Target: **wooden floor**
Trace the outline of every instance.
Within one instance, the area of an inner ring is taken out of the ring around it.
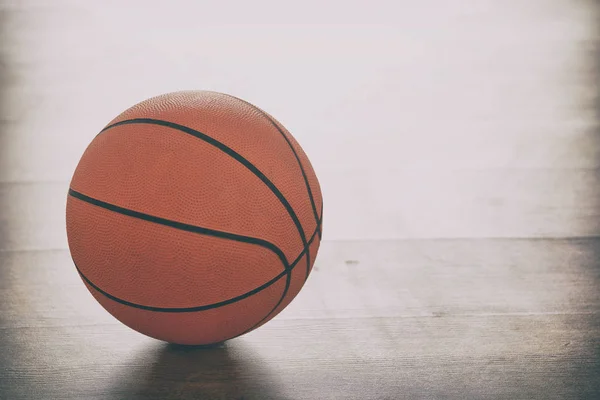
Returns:
[[[377,1],[381,15],[349,5],[330,9],[313,0],[291,13],[314,25],[246,25],[248,17],[258,23],[287,13],[271,1],[265,8],[213,9],[210,28],[197,19],[208,12],[190,0],[178,1],[172,9],[140,2],[0,1],[0,69],[0,399],[311,399],[600,399],[600,7],[593,1],[541,0],[456,0],[444,2]],[[135,102],[160,92],[199,87],[230,92],[257,103],[285,122],[306,149],[320,177],[325,199],[324,239],[313,273],[300,294],[284,312],[256,331],[214,348],[177,347],[145,337],[119,324],[96,303],[82,283],[72,263],[65,241],[64,208],[70,175],[85,146],[112,117]],[[352,25],[327,25],[342,9]],[[231,11],[231,21],[224,26],[217,15]],[[365,25],[379,17],[386,25]]]

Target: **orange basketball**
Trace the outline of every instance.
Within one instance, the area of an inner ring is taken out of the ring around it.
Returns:
[[[289,132],[269,114],[242,100],[225,94],[201,91],[189,91],[166,94],[143,101],[122,113],[99,133],[84,152],[71,180],[66,209],[66,224],[70,251],[78,272],[90,292],[105,309],[124,324],[150,337],[179,344],[208,344],[222,342],[255,329],[271,319],[286,307],[300,291],[309,275],[319,248],[323,205],[319,182],[305,153]]]

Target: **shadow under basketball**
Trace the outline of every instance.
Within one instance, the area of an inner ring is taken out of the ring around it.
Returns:
[[[284,399],[280,392],[281,385],[278,379],[258,356],[239,340],[234,342],[209,346],[186,346],[160,343],[139,353],[130,365],[120,367],[111,393],[114,399],[244,399]]]

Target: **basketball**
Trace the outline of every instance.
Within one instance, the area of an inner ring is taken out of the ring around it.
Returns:
[[[125,325],[150,337],[177,344],[202,345],[219,343],[254,330],[281,312],[297,295],[307,280],[318,252],[322,233],[322,195],[317,177],[306,154],[291,134],[269,114],[247,102],[227,94],[204,91],[184,91],[153,97],[130,108],[111,121],[91,142],[81,157],[71,180],[66,203],[66,225],[69,249],[76,269],[87,288],[100,305]]]

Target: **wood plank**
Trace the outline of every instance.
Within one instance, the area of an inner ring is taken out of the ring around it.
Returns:
[[[43,398],[142,399],[199,398],[290,399],[369,399],[400,398],[591,399],[600,394],[600,293],[600,239],[571,240],[451,240],[368,242],[325,242],[314,274],[296,300],[278,317],[259,330],[210,350],[168,345],[143,336],[119,324],[94,301],[80,281],[65,251],[0,251],[0,349],[0,392],[10,399]]]

